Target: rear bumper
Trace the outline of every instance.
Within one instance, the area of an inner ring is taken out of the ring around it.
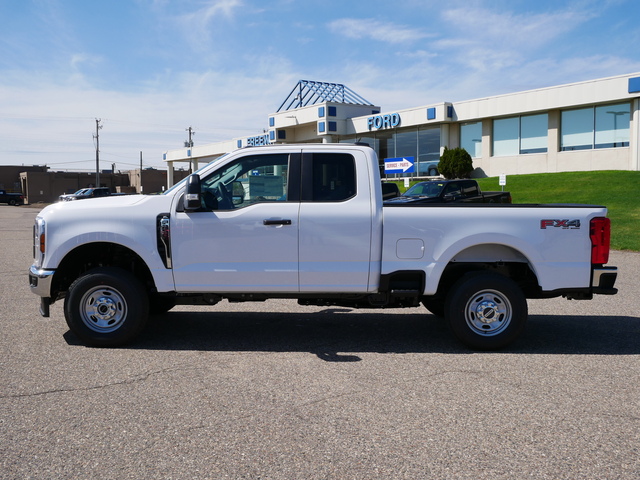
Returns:
[[[596,294],[612,295],[616,294],[618,290],[614,287],[617,276],[617,267],[613,266],[597,267],[593,269],[591,288],[593,293]]]

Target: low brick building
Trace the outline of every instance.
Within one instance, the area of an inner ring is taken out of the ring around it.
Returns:
[[[18,190],[25,194],[27,203],[51,203],[57,201],[59,196],[66,193],[72,193],[80,189],[95,186],[95,172],[49,172],[45,170],[39,171],[23,171],[19,173],[17,183],[22,187]],[[101,172],[100,177],[100,186],[109,188],[113,192],[154,194],[162,192],[166,188],[167,174],[166,170],[146,169],[138,169],[121,173]],[[188,175],[188,171],[175,171],[175,177],[178,181]]]

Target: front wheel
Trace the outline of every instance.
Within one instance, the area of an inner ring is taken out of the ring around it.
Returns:
[[[446,316],[453,332],[460,341],[471,348],[481,350],[493,350],[505,347],[514,341],[522,332],[525,326],[528,314],[526,299],[522,291],[514,281],[501,275],[490,273],[476,273],[466,274],[452,287],[446,301]]]
[[[64,306],[65,318],[70,329],[84,344],[91,346],[110,347],[119,346],[130,342],[140,334],[147,322],[149,306],[146,292],[141,283],[127,271],[117,268],[95,268],[73,282],[66,297]]]

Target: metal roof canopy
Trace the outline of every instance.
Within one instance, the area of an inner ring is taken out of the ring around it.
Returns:
[[[371,103],[347,87],[341,84],[300,80],[285,100],[278,109],[277,112],[285,111],[325,102],[330,102],[359,105],[374,106]]]

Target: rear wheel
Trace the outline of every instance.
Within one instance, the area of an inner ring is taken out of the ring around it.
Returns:
[[[146,291],[138,280],[128,272],[121,269],[108,267],[94,269],[78,279],[70,286],[64,305],[65,318],[71,331],[86,345],[107,347],[118,346],[131,342],[140,334],[147,322],[149,308]]]
[[[493,350],[505,347],[514,341],[521,333],[525,326],[528,314],[526,299],[522,291],[514,281],[501,275],[490,273],[475,273],[464,275],[451,289],[446,302],[445,310],[450,327],[458,339],[471,348],[481,350]]]

